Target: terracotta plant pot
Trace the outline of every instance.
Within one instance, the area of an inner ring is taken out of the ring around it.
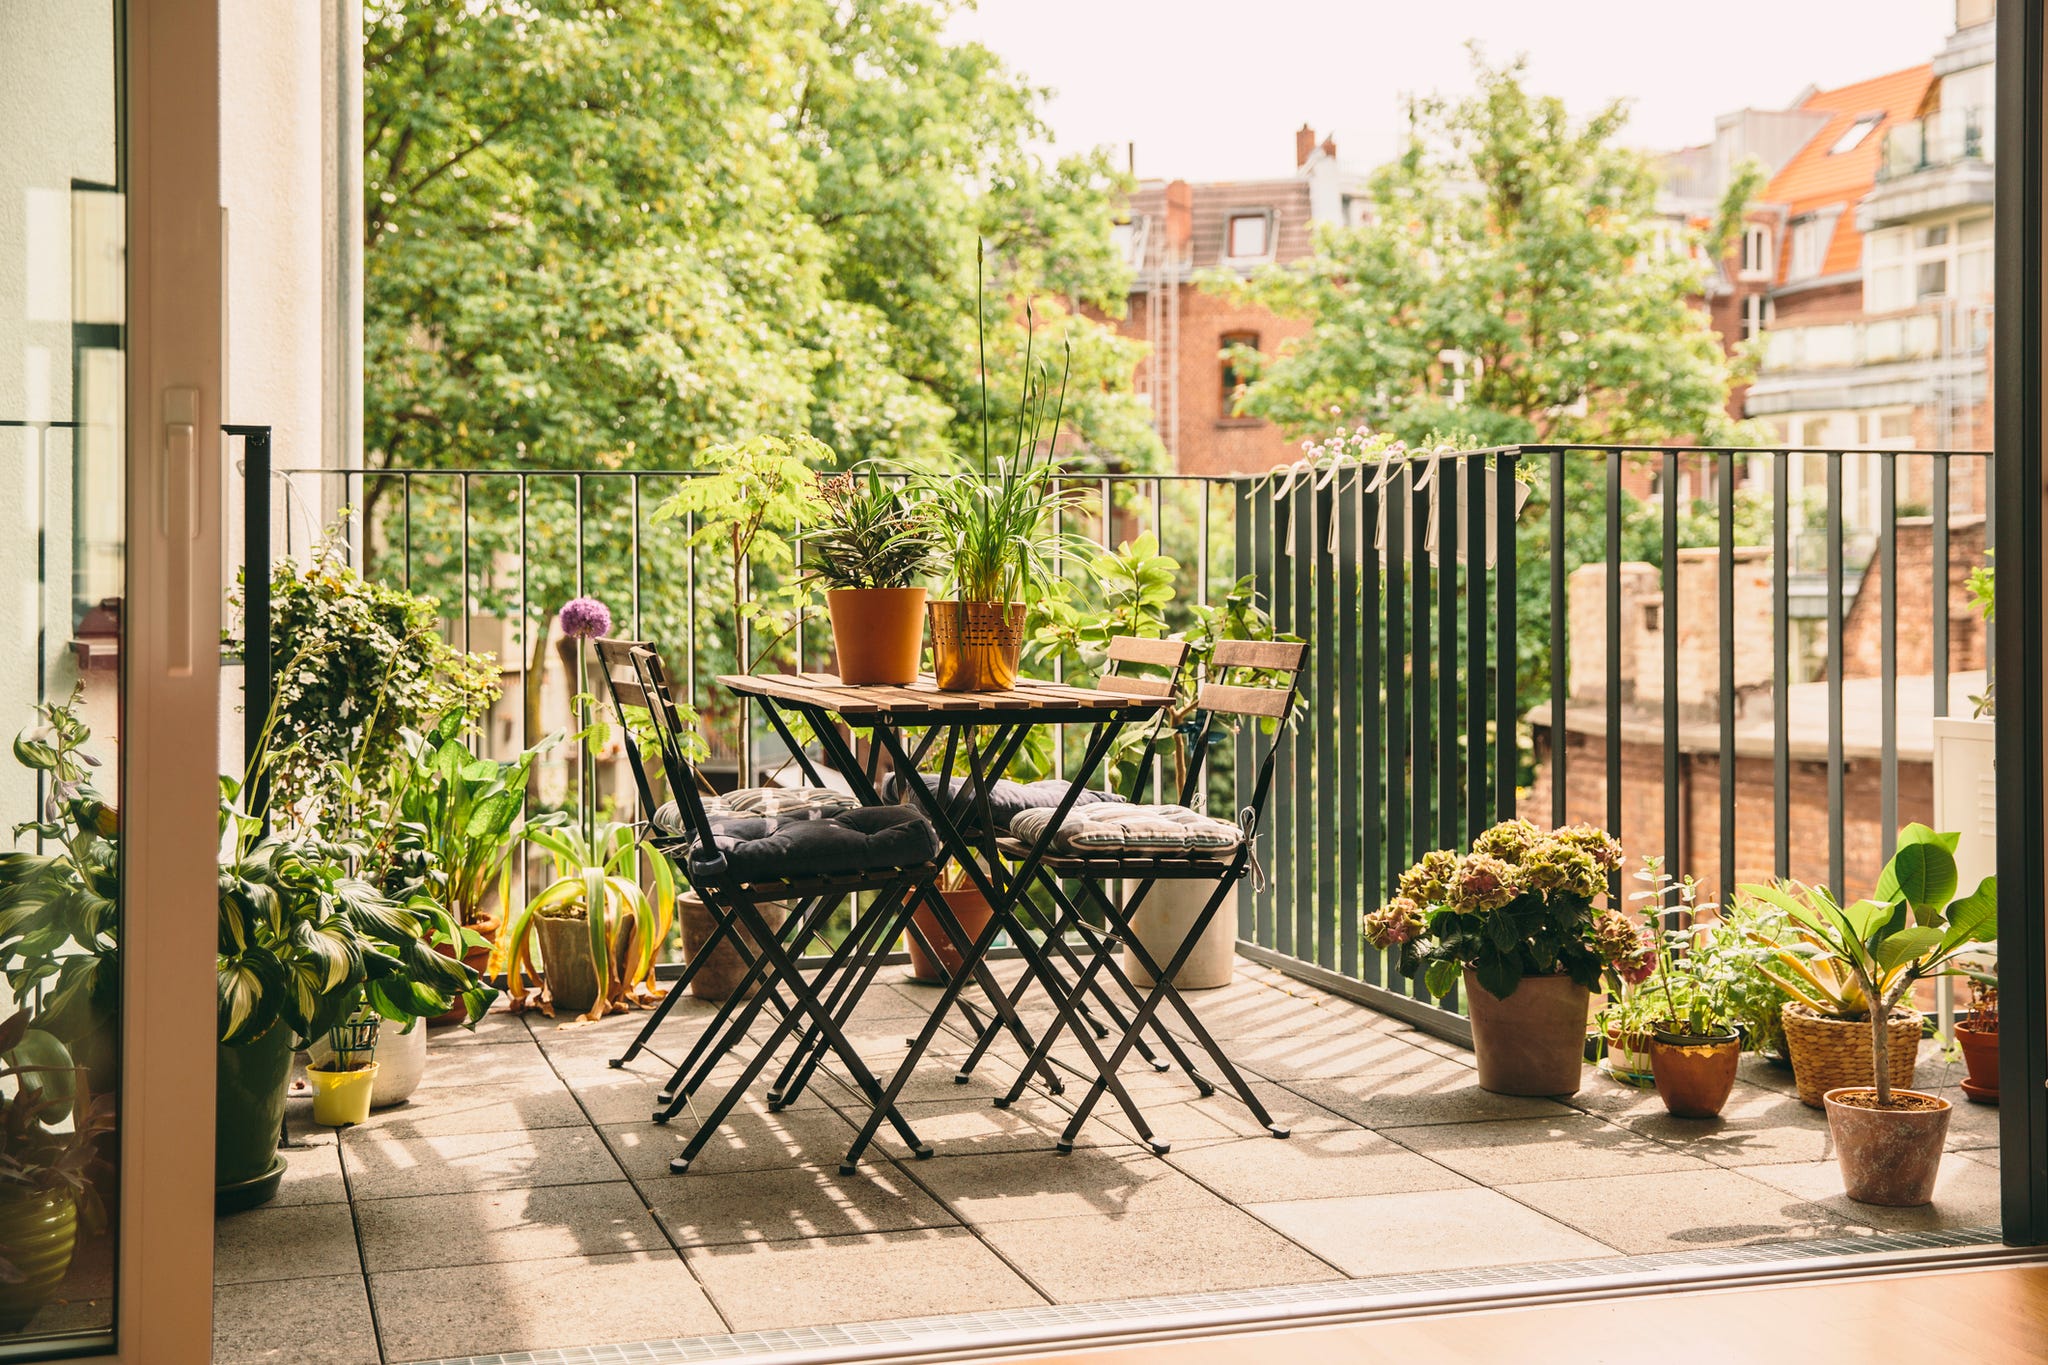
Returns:
[[[1025,604],[960,601],[928,602],[935,676],[939,690],[954,692],[1006,690],[1016,685],[1026,616]]]
[[[924,950],[916,935],[907,935],[910,959],[909,980],[916,983],[944,985],[964,962],[962,950],[944,931],[936,915],[921,903],[914,912],[914,921],[925,938],[930,941],[939,956],[937,963]],[[992,916],[992,909],[978,888],[971,885],[962,889],[941,893],[948,907],[972,942],[985,928]]]
[[[542,973],[549,999],[556,1014],[581,1014],[591,1009],[598,999],[600,984],[590,939],[590,924],[584,916],[553,916],[542,914],[537,919]]]
[[[919,669],[923,644],[926,590],[921,587],[897,588],[833,589],[825,592],[833,634],[839,679],[848,685],[897,685],[915,682]]]
[[[1652,1078],[1651,1035],[1647,1033],[1626,1034],[1618,1029],[1611,1028],[1606,1031],[1606,1061],[1604,1069],[1618,1081],[1640,1087],[1650,1085]]]
[[[1659,1030],[1652,1039],[1651,1054],[1655,1086],[1668,1111],[1675,1117],[1702,1119],[1717,1117],[1728,1100],[1735,1080],[1741,1051],[1740,1036],[1732,1032],[1718,1035],[1679,1034]]]
[[[495,939],[499,926],[497,919],[484,919],[469,926],[488,940],[485,945],[469,949],[460,954],[461,960],[480,974],[487,972],[491,950],[488,941]],[[426,1021],[431,1027],[447,1027],[461,1025],[467,1018],[465,1007],[459,1003],[449,1011]],[[432,946],[444,956],[454,957],[458,956],[449,945],[437,942]]]
[[[1999,1101],[1999,1035],[1995,1028],[1984,1030],[1974,1029],[1970,1015],[1956,1019],[1955,1036],[1963,1054],[1968,1074],[1960,1084],[1965,1095],[1974,1102],[1997,1105]]]
[[[728,937],[722,940],[690,982],[689,993],[692,997],[710,1001],[723,1001],[733,994],[747,973],[747,966]],[[716,927],[708,909],[694,892],[685,892],[679,898],[684,962],[696,962]],[[781,902],[766,902],[759,907],[771,928],[779,930],[787,918],[789,906]],[[750,946],[755,942],[749,933],[745,939]]]
[[[1525,977],[1509,998],[1497,998],[1482,987],[1469,967],[1463,972],[1481,1088],[1494,1093],[1529,1096],[1562,1096],[1577,1093],[1583,1081],[1584,1051],[1591,992],[1564,975]]]
[[[0,1333],[13,1334],[26,1326],[59,1286],[69,1269],[76,1246],[77,1214],[74,1196],[68,1191],[56,1191],[0,1200],[0,1249],[22,1278],[13,1282],[0,1282]]]
[[[1932,1201],[1952,1109],[1947,1101],[1914,1090],[1894,1089],[1893,1096],[1929,1102],[1928,1107],[1905,1110],[1880,1110],[1840,1102],[1846,1096],[1876,1094],[1871,1086],[1833,1088],[1822,1097],[1848,1197],[1859,1202],[1894,1207],[1919,1207]]]
[[[1820,1109],[1825,1092],[1836,1088],[1872,1085],[1875,1080],[1869,1021],[1826,1017],[1793,1002],[1782,1006],[1781,1016],[1800,1100],[1810,1106]],[[1917,1011],[1902,1008],[1895,1011],[1888,1026],[1889,1081],[1895,1088],[1911,1087],[1921,1036],[1921,1017]]]

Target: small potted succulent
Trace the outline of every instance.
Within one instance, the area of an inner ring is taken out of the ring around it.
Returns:
[[[1993,945],[1984,945],[1985,951],[1972,953],[1958,960],[1957,965],[1969,981],[1969,1009],[1954,1020],[1954,1039],[1966,1063],[1967,1075],[1959,1086],[1974,1103],[1999,1104],[1999,1020],[1997,963]]]
[[[63,1280],[72,1262],[80,1220],[95,1223],[100,1213],[94,1182],[103,1167],[99,1139],[113,1128],[113,1099],[91,1095],[86,1074],[54,1035],[32,1026],[31,1012],[23,1008],[0,1022],[0,1333],[18,1332],[30,1321]]]
[[[823,517],[804,534],[804,580],[823,587],[831,623],[839,678],[849,685],[907,684],[916,680],[923,648],[926,589],[918,582],[935,563],[939,540],[921,507],[901,489],[889,486],[876,469],[871,466],[820,481]]]
[[[1734,974],[1718,955],[1705,949],[1697,925],[1700,912],[1716,908],[1700,902],[1696,880],[1689,874],[1678,879],[1663,870],[1660,859],[1650,858],[1636,875],[1649,886],[1636,897],[1643,903],[1654,954],[1651,1000],[1658,1008],[1650,1048],[1654,1084],[1669,1113],[1680,1118],[1716,1118],[1732,1092],[1742,1046],[1729,993]]]
[[[1463,857],[1447,849],[1429,853],[1400,879],[1399,896],[1365,917],[1364,934],[1377,949],[1398,949],[1398,969],[1438,997],[1448,996],[1462,981],[1468,998],[1480,1087],[1499,1094],[1570,1095],[1580,1088],[1592,991],[1613,963],[1642,951],[1637,927],[1623,911],[1594,909],[1623,858],[1619,843],[1603,831],[1584,825],[1545,831],[1524,820],[1510,820],[1482,833]]]
[[[1796,1010],[1816,1011],[1825,1002],[1802,988],[1824,982],[1839,985],[1836,1001],[1859,1012],[1868,1049],[1861,1078],[1832,1086],[1822,1096],[1848,1195],[1859,1202],[1910,1208],[1930,1202],[1952,1109],[1947,1100],[1900,1086],[1890,1062],[1901,1041],[1895,1034],[1895,1012],[1919,980],[1957,974],[1956,959],[1996,935],[1997,879],[1988,876],[1972,894],[1957,900],[1956,835],[1913,824],[1900,833],[1897,852],[1880,877],[1873,898],[1842,905],[1818,887],[1796,896],[1774,887],[1744,887],[1745,892],[1778,903],[1801,928],[1805,949],[1783,949],[1778,960],[1791,971],[1780,979],[1797,1003],[1785,1007],[1796,1075],[1802,1068],[1800,1035],[1789,1026]],[[1905,1046],[1918,1047],[1917,1013]]]

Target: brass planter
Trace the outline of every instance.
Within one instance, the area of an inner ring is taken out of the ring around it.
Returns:
[[[936,683],[941,691],[966,692],[1007,690],[1016,684],[1026,616],[1025,604],[964,601],[945,601],[928,603]]]

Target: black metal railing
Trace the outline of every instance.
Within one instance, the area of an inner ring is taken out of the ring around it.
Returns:
[[[1465,1032],[1456,999],[1434,1003],[1361,940],[1359,924],[1415,858],[1519,812],[1544,821],[1603,821],[1631,851],[1698,874],[1715,893],[1753,875],[1799,875],[1843,889],[1875,873],[1850,843],[1870,829],[1885,854],[1906,809],[1900,789],[1901,648],[1925,668],[1931,714],[1949,713],[1953,654],[1980,663],[1982,630],[1953,612],[1954,578],[1976,555],[1989,465],[1983,452],[1553,446],[1420,453],[1231,478],[1115,475],[1076,481],[1087,493],[1067,527],[1109,547],[1149,531],[1182,566],[1184,603],[1249,574],[1280,630],[1310,643],[1303,716],[1283,742],[1274,796],[1257,839],[1263,879],[1240,892],[1240,951],[1456,1038]],[[302,550],[324,504],[368,505],[354,536],[366,573],[442,596],[450,641],[470,646],[480,623],[516,623],[503,635],[532,667],[538,630],[569,595],[591,592],[611,600],[621,628],[667,648],[739,780],[772,767],[781,746],[709,684],[733,657],[718,635],[733,583],[684,544],[694,526],[653,526],[650,511],[689,471],[261,470],[252,448],[245,467],[274,500],[279,549]],[[806,623],[767,666],[828,668],[828,632]],[[1848,780],[1868,746],[1879,770],[1877,809],[1851,808]],[[538,739],[522,706],[518,725],[479,737],[484,751],[505,757]],[[1902,577],[1901,526],[1926,550],[1925,578]],[[1687,833],[1697,808],[1718,828],[1703,849]],[[251,541],[251,606],[264,579],[262,541]],[[1851,655],[1854,638],[1878,637],[1869,673]],[[1819,540],[1819,573],[1795,561],[1794,547]],[[1713,779],[1720,790],[1703,805],[1696,786]],[[1248,763],[1248,734],[1234,748],[1237,769]],[[1227,803],[1228,763],[1211,798]],[[1817,823],[1825,849],[1799,843]]]

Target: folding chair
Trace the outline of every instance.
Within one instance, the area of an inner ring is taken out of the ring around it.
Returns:
[[[1170,1041],[1172,1034],[1157,1023],[1161,1007],[1169,1004],[1189,1036],[1213,1062],[1228,1088],[1275,1137],[1287,1137],[1289,1130],[1277,1124],[1172,982],[1215,917],[1253,867],[1256,829],[1271,788],[1280,735],[1293,715],[1307,646],[1297,643],[1228,641],[1216,644],[1196,703],[1202,717],[1189,773],[1174,808],[1193,821],[1201,812],[1194,802],[1202,791],[1209,739],[1221,717],[1275,722],[1275,737],[1265,745],[1250,798],[1238,812],[1236,845],[1226,855],[1197,849],[1174,851],[1095,851],[1077,847],[1066,829],[1058,836],[1063,848],[1043,860],[1039,880],[1062,910],[1062,920],[1085,925],[1078,905],[1064,891],[1061,880],[1075,881],[1107,920],[1108,932],[1090,935],[1093,955],[1066,998],[1082,999],[1104,971],[1132,995],[1136,1008],[1107,1057],[1097,1062],[1098,1076],[1079,1102],[1057,1145],[1070,1152],[1083,1124],[1149,1027]],[[1180,942],[1159,961],[1132,930],[1132,920],[1148,892],[1160,880],[1210,880],[1215,888]],[[1006,1107],[1021,1096],[1033,1067],[1044,1059],[1064,1028],[1072,1028],[1094,1060],[1096,1052],[1069,1004],[1041,1036],[1036,1051],[998,1106]],[[1118,944],[1127,947],[1154,983],[1137,989],[1114,959]],[[1203,1096],[1216,1093],[1218,1086],[1189,1064],[1176,1044],[1168,1044]],[[1103,888],[1111,881],[1132,889],[1120,902]],[[1168,1149],[1139,1124],[1139,1135],[1159,1152]],[[1024,847],[1015,836],[1004,844],[1005,852]],[[1021,816],[1011,828],[1030,824]]]
[[[684,1172],[774,1054],[799,1026],[808,1028],[841,1062],[857,1087],[879,1108],[884,1089],[845,1037],[844,1025],[882,950],[902,932],[911,912],[911,895],[938,876],[938,840],[928,821],[901,807],[858,806],[841,814],[784,822],[758,817],[713,816],[698,788],[698,774],[683,751],[681,720],[655,650],[629,641],[599,641],[615,703],[645,708],[676,802],[675,831],[657,836],[657,845],[673,855],[712,916],[715,931],[643,1033],[647,1035],[712,950],[728,938],[747,966],[739,987],[721,1006],[669,1083],[653,1121],[664,1124],[705,1084],[719,1063],[743,1042],[763,1009],[772,1005],[781,1017],[776,1028],[705,1118],[670,1168]],[[798,959],[806,947],[822,938],[833,911],[851,895],[877,892],[876,902],[810,979]],[[918,1156],[930,1154],[892,1104],[883,1115]],[[644,760],[629,728],[627,753],[646,798],[653,796]],[[778,932],[760,908],[768,901],[794,901],[794,908]]]

